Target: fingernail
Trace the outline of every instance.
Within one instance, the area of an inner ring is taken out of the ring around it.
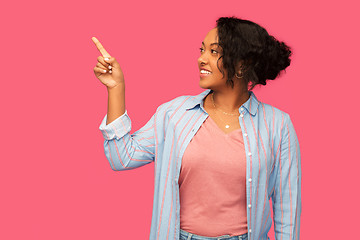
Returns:
[[[110,69],[112,69],[112,66],[110,65],[107,67]]]
[[[103,70],[104,73],[106,73],[106,70]]]
[[[109,70],[109,73],[112,73],[112,70]]]
[[[108,61],[110,59],[108,58],[103,58]]]

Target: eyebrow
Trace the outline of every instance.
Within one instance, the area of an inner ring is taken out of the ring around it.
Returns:
[[[219,46],[219,44],[217,43],[211,43],[210,46],[215,45]],[[205,46],[204,42],[202,42],[202,46],[203,44]]]

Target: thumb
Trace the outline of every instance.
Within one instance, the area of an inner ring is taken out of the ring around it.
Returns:
[[[113,67],[119,67],[119,64],[114,57],[105,57],[104,60],[107,64],[108,63]]]

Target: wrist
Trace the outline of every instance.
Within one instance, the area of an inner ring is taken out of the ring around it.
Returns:
[[[119,83],[113,87],[109,88],[111,87],[107,87],[107,90],[110,91],[116,91],[123,90],[125,86],[125,84],[123,83]]]

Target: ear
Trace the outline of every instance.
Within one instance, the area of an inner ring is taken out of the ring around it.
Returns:
[[[240,60],[236,65],[235,70],[237,74],[241,74],[244,61],[242,60]]]

